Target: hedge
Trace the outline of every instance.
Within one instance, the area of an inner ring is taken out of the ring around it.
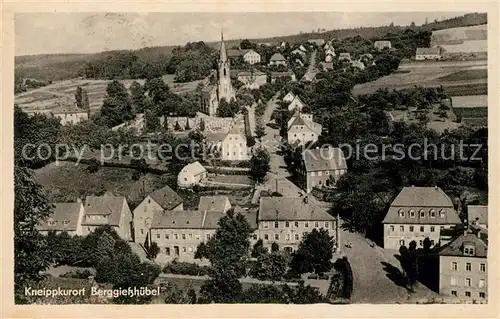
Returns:
[[[174,261],[174,262],[166,264],[163,269],[164,274],[165,273],[177,274],[181,275],[204,276],[209,274],[209,266],[201,266],[197,264],[193,263],[183,262],[178,262]]]

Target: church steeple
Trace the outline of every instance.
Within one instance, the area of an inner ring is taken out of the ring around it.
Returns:
[[[223,31],[221,28],[221,38],[220,55],[220,63],[225,63],[227,60],[227,55],[224,40],[223,35]]]

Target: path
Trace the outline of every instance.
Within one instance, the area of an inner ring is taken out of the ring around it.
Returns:
[[[314,79],[317,72],[316,67],[316,60],[317,50],[316,50],[312,52],[310,59],[309,65],[307,70],[302,80],[311,81]]]

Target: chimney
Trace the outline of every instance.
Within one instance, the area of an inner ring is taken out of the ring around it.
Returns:
[[[469,228],[468,221],[467,219],[464,219],[464,236],[467,236]]]
[[[304,201],[305,204],[308,204],[308,196],[305,196],[303,201]]]

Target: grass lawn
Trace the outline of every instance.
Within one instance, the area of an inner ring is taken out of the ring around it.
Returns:
[[[487,78],[487,69],[470,69],[468,70],[463,70],[447,75],[440,77],[439,80],[446,81],[459,81],[477,79],[482,79]]]

